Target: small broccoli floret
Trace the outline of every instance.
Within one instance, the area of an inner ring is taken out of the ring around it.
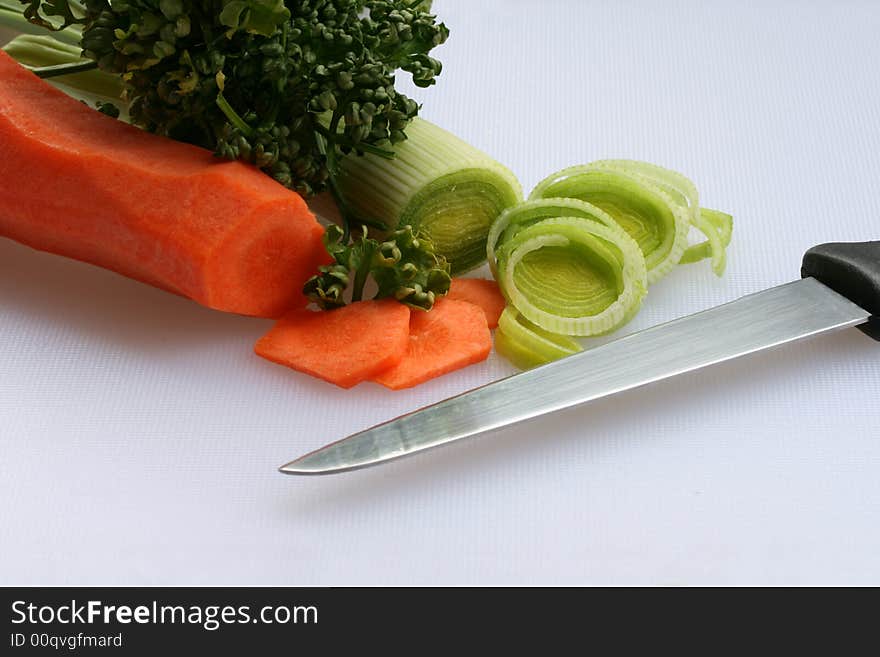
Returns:
[[[365,226],[361,234],[348,245],[341,229],[334,224],[327,228],[324,239],[325,246],[334,263],[319,268],[320,273],[309,280],[304,287],[305,295],[323,309],[332,309],[346,304],[342,294],[352,285],[352,301],[361,300],[367,280],[371,275],[377,286],[376,298],[392,297],[412,307],[430,311],[436,299],[448,293],[451,282],[448,262],[441,256],[437,255],[430,239],[415,234],[410,226],[405,226],[380,240],[370,239]]]

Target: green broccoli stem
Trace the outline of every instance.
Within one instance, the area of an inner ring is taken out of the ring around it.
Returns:
[[[337,111],[332,116],[329,122],[329,127],[325,127],[319,119],[315,119],[315,132],[319,148],[327,161],[328,187],[342,219],[343,234],[342,239],[343,244],[347,244],[351,237],[352,225],[359,224],[364,227],[370,227],[383,230],[388,226],[383,222],[357,216],[346,202],[338,185],[339,161],[337,149],[339,136],[338,127],[343,115]],[[393,159],[395,153],[370,147],[373,154],[385,159]]]
[[[364,247],[362,260],[356,271],[352,286],[352,302],[362,301],[364,288],[372,268],[372,264],[375,247],[371,241],[366,241]]]
[[[334,119],[330,128],[325,127],[317,122],[315,126],[315,131],[329,141],[335,144],[381,157],[385,159],[394,159],[395,155],[394,151],[387,150],[365,143],[356,143],[337,132],[334,133],[341,118],[341,113],[338,118],[334,114]]]
[[[227,100],[221,90],[216,97],[216,104],[232,125],[242,133],[245,137],[252,137],[254,132],[250,125],[239,115]]]

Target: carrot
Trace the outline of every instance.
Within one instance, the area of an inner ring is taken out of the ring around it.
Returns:
[[[321,243],[322,230],[302,198],[248,165],[215,159],[209,151],[150,134],[99,113],[48,85],[0,50],[0,180],[4,189],[0,199],[0,234],[41,250],[89,262],[190,298],[209,307],[247,315],[275,317],[292,307],[306,305],[300,288],[326,255]]]
[[[360,301],[331,311],[293,310],[280,319],[271,330],[256,343],[255,352],[262,357],[345,388],[349,388],[399,363],[406,352],[409,340],[410,312],[408,307],[392,299]]]
[[[497,328],[500,316],[506,306],[506,301],[500,291],[498,284],[494,280],[469,278],[453,278],[447,298],[469,302],[481,308],[485,314],[489,329]]]
[[[486,359],[491,349],[491,337],[484,313],[475,305],[454,299],[442,298],[437,301],[431,311],[413,311],[410,318],[409,341],[405,356],[398,364],[373,377],[374,381],[395,390],[411,387],[435,377]]]

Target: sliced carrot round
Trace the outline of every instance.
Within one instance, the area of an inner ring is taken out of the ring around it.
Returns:
[[[269,332],[256,343],[255,352],[263,358],[324,380],[344,388],[349,388],[401,362],[407,351],[410,340],[410,311],[408,307],[391,299],[356,302],[332,311],[294,310],[282,317]]]
[[[506,301],[499,288],[498,284],[493,280],[474,278],[453,278],[449,291],[445,299],[465,301],[477,306],[483,310],[490,329],[497,328],[499,319],[506,306]]]
[[[491,349],[491,337],[484,312],[478,307],[468,302],[445,298],[437,300],[431,312],[413,311],[410,319],[409,340],[405,355],[398,364],[373,377],[374,381],[395,390],[411,387],[438,376],[486,359]]]

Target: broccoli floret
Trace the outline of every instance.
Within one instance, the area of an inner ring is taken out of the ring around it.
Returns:
[[[376,298],[392,297],[412,307],[430,311],[436,299],[448,293],[451,282],[447,260],[435,252],[433,241],[423,235],[417,236],[408,224],[379,240],[369,238],[367,228],[363,226],[361,235],[349,243],[339,226],[331,225],[327,229],[324,239],[325,246],[334,263],[319,267],[320,273],[309,280],[304,287],[305,295],[325,310],[345,305],[344,292],[352,285],[352,301],[361,300],[368,277],[372,276],[377,286]]]

